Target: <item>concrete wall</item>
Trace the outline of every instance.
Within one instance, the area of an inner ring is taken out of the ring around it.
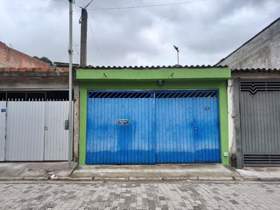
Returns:
[[[251,40],[250,40],[243,46],[228,57],[217,64],[224,65],[228,65],[231,69],[242,68],[280,68],[280,58],[279,60],[280,54],[280,19],[278,19],[261,32],[255,37]]]
[[[2,77],[1,79],[0,77],[0,90],[4,91],[15,90],[38,90],[36,91],[45,90],[68,90],[68,82],[67,78],[23,78],[25,77],[17,78],[6,78]]]
[[[234,125],[233,120],[234,116],[233,109],[233,82],[235,82],[231,79],[229,79],[228,82],[228,117],[229,121],[228,123],[229,129],[228,127],[229,135],[229,153],[232,154],[236,153],[235,149],[236,149],[235,145],[234,136],[233,131],[234,133]]]

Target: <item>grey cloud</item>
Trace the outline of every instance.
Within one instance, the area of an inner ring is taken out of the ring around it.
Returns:
[[[95,10],[95,8],[117,7],[154,4],[172,2],[168,0],[95,0],[93,4],[88,8],[89,14],[88,41],[88,59],[90,64],[99,65],[131,65],[140,64],[144,65],[157,64],[174,64],[176,60],[171,46],[176,43],[182,50],[182,64],[214,64],[232,50],[248,39],[279,16],[280,0],[195,0],[185,4],[146,8],[119,10]],[[32,55],[45,56],[57,61],[67,61],[68,27],[68,0],[30,0],[28,5],[19,0],[15,0],[11,5],[9,0],[0,0],[0,30],[7,33],[0,33],[0,40],[10,43],[15,47]],[[80,31],[78,21],[80,17],[80,6],[86,5],[87,0],[76,0],[74,11],[74,39],[75,61],[79,62],[79,35]]]

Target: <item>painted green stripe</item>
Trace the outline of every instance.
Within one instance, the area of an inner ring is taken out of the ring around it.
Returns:
[[[81,164],[85,164],[86,154],[86,137],[87,119],[87,88],[83,85],[81,85],[80,88],[80,133],[79,152],[79,163]]]
[[[130,79],[137,80],[162,80],[183,79],[226,79],[230,78],[231,74],[230,70],[227,68],[214,68],[206,69],[208,68],[198,69],[191,69],[185,68],[187,69],[173,69],[151,70],[99,70],[81,69],[76,71],[76,79],[81,80],[132,80]]]
[[[226,84],[220,84],[219,89],[219,100],[220,118],[220,130],[221,148],[221,155],[222,163],[225,165],[229,165],[229,155],[228,148],[229,150],[228,141],[228,114],[227,109],[228,111],[227,96],[227,88]]]

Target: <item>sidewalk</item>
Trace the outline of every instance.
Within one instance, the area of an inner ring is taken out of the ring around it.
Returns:
[[[240,179],[239,174],[234,171],[227,168],[220,164],[209,164],[185,165],[187,164],[180,165],[171,164],[167,165],[137,165],[119,166],[115,165],[101,166],[81,166],[73,172],[72,177],[75,178],[81,177],[86,178],[90,178],[93,180],[128,180],[132,181],[143,180],[147,181],[164,180],[184,180],[225,181],[231,181]]]
[[[251,181],[280,181],[280,167],[246,167],[242,169],[236,169],[236,170],[244,180]]]
[[[76,164],[71,163],[71,165],[70,166],[68,162],[18,162],[14,163],[0,163],[0,181],[17,180],[45,180],[54,179],[58,177],[69,177],[73,171],[76,165]]]
[[[202,164],[190,165],[186,164],[178,165],[174,164],[160,165],[87,165],[77,167],[76,163],[61,162],[29,162],[27,163],[20,162],[16,163],[0,163],[0,181],[13,181],[20,180],[39,181],[50,180],[73,181],[174,181],[178,180],[201,181],[280,181],[280,167],[247,167],[243,169],[235,169],[226,167],[220,164]]]

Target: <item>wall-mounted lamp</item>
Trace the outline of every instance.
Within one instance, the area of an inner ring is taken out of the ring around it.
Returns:
[[[164,85],[165,81],[163,80],[157,80],[157,85],[162,86]]]

